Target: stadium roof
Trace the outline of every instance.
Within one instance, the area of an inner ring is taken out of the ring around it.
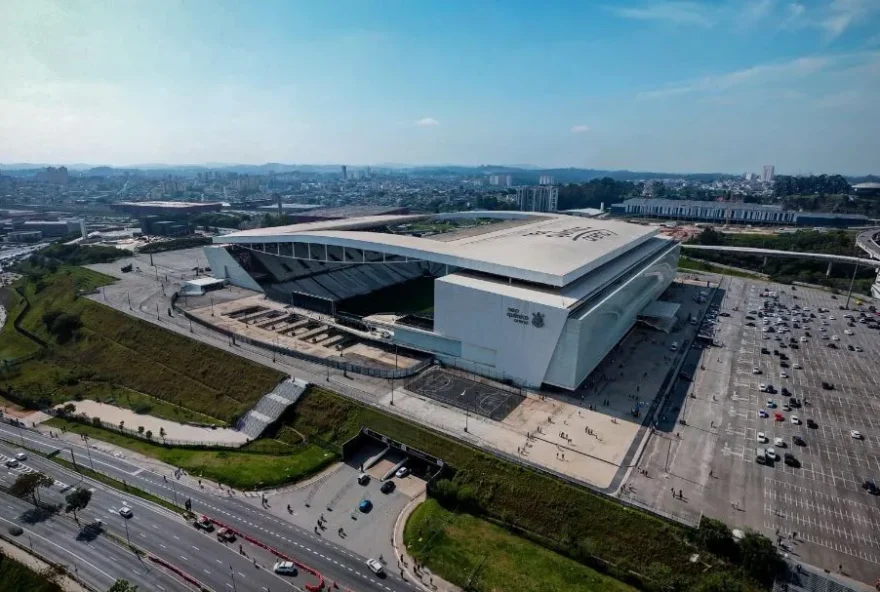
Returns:
[[[564,286],[637,246],[657,234],[660,229],[618,221],[591,220],[555,214],[538,214],[530,212],[468,212],[435,216],[417,215],[379,216],[307,223],[281,227],[263,228],[234,233],[214,238],[216,243],[246,245],[250,244],[301,243],[367,251],[411,259],[423,260],[556,287]],[[427,219],[434,220],[489,216],[501,219],[530,219],[528,223],[512,227],[487,225],[484,232],[445,242],[412,236],[370,231],[375,228]]]

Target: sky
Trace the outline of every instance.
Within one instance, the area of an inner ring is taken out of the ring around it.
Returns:
[[[0,0],[0,162],[79,163],[119,165],[283,162],[302,164],[529,164],[537,166],[679,172],[750,172],[772,163],[779,173],[880,173],[880,0],[669,0],[433,1],[235,0]]]

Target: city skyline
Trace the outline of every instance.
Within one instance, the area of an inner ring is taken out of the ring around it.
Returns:
[[[452,3],[440,6],[355,3],[308,5],[262,2],[253,6],[192,2],[126,6],[42,0],[0,7],[0,48],[8,58],[0,66],[5,83],[0,100],[0,162],[134,166],[147,163],[174,165],[285,163],[376,165],[393,162],[411,165],[528,163],[540,168],[570,167],[615,170],[687,172],[759,172],[769,162],[782,174],[815,173],[871,174],[880,170],[877,115],[880,102],[880,4],[874,0],[707,2],[629,2],[585,7],[569,2],[542,8],[515,2],[497,8]]]

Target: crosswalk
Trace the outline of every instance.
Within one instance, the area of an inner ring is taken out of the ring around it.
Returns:
[[[10,456],[0,453],[0,460],[6,467],[10,474],[22,475],[37,472],[37,470]],[[72,485],[70,485],[58,480],[54,480],[53,487],[57,487],[59,491],[64,492],[70,489]],[[12,467],[6,465],[7,461],[16,460],[16,465]]]

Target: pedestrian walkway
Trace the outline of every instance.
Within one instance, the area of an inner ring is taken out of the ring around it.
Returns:
[[[412,499],[399,515],[393,533],[393,544],[395,551],[397,568],[405,579],[415,583],[423,590],[429,592],[463,592],[460,588],[446,581],[426,567],[418,564],[416,560],[409,554],[405,546],[403,534],[407,520],[412,513],[426,498],[427,494],[423,493],[417,497]],[[390,569],[392,564],[385,566]]]

